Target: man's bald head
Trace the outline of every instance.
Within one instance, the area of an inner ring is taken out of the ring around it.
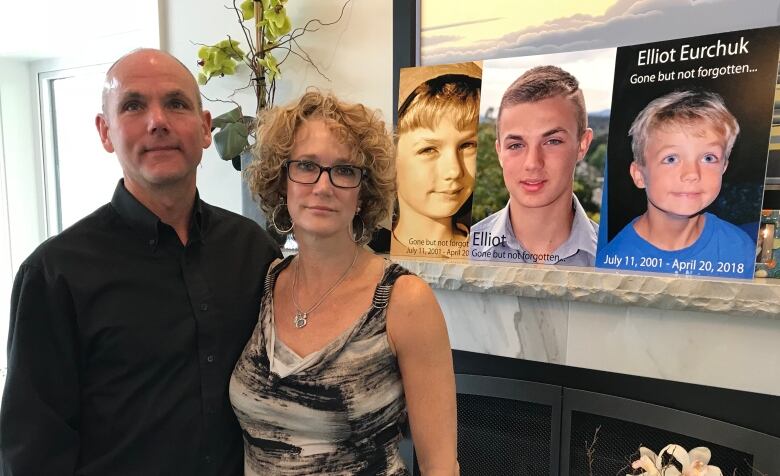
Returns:
[[[150,48],[139,48],[126,54],[121,57],[110,66],[106,73],[102,94],[102,111],[105,116],[107,112],[108,97],[111,91],[115,86],[118,79],[116,74],[121,74],[122,66],[126,63],[135,66],[143,67],[143,63],[147,63],[158,61],[173,61],[184,71],[191,80],[190,84],[194,91],[194,95],[197,101],[198,110],[201,111],[203,107],[199,87],[195,78],[183,62],[174,56],[162,50]]]
[[[107,74],[103,95],[104,112],[97,115],[95,124],[105,151],[116,154],[122,168],[127,190],[136,197],[143,196],[149,197],[164,190],[177,190],[186,194],[194,193],[196,185],[196,170],[201,161],[203,150],[211,144],[211,115],[201,108],[198,87],[191,73],[172,55],[158,50],[142,49],[126,55],[112,65]]]

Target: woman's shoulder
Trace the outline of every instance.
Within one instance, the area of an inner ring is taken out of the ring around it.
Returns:
[[[431,301],[432,298],[435,303],[435,297],[429,285],[421,278],[401,265],[384,256],[372,255],[370,266],[375,266],[381,270],[381,277],[377,285],[377,292],[389,293],[391,308],[397,309],[417,306]]]
[[[392,338],[398,352],[407,352],[411,349],[419,347],[430,338],[446,334],[446,327],[441,309],[431,287],[421,278],[413,274],[406,274],[398,277],[390,297],[388,309],[387,326],[388,333]]]
[[[401,293],[406,293],[415,290],[417,286],[428,287],[427,283],[402,265],[391,260],[385,257],[378,257],[383,261],[384,271],[381,284],[391,284],[394,288],[394,293],[396,289],[402,289]]]
[[[398,310],[407,309],[413,309],[433,303],[437,305],[435,296],[428,283],[418,276],[397,263],[390,262],[387,276],[394,275],[393,289],[390,302],[392,307]]]

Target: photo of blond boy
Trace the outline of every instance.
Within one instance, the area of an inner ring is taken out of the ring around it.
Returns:
[[[468,234],[471,223],[471,205],[476,169],[477,127],[482,69],[478,63],[470,62],[401,69],[400,76],[396,158],[397,180],[397,199],[393,215],[391,249],[392,255],[455,259],[466,259],[468,251]]]
[[[674,265],[675,260],[684,275],[689,262],[727,263],[729,269],[717,274],[727,277],[748,277],[752,275],[754,241],[744,230],[704,210],[718,197],[731,152],[740,130],[737,120],[728,109],[720,95],[707,91],[684,90],[672,92],[653,100],[636,116],[629,130],[633,157],[630,167],[630,175],[635,187],[646,190],[647,210],[624,227],[601,252],[602,264],[629,269],[642,269],[641,261],[657,260]]]

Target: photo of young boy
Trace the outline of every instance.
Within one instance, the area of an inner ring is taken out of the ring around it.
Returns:
[[[547,265],[593,267],[596,255],[601,188],[608,130],[615,49],[608,49],[491,60],[485,61],[478,136],[477,175],[468,258],[477,261],[495,261]]]
[[[398,191],[392,226],[391,254],[398,256],[415,256],[466,260],[468,251],[468,234],[471,223],[471,204],[476,168],[477,128],[482,70],[478,63],[464,63],[405,68],[400,71],[396,161]]]
[[[704,210],[715,201],[721,189],[722,177],[729,164],[729,157],[739,132],[739,124],[718,93],[686,90],[671,92],[650,102],[636,117],[630,128],[633,161],[630,166],[630,174],[635,186],[646,191],[647,210],[624,227],[600,254],[606,264],[616,263],[622,258],[634,263],[624,263],[623,269],[642,269],[636,256],[645,261],[692,262],[728,263],[729,270],[718,275],[734,277],[750,277],[753,271],[754,253],[754,240],[742,229]]]
[[[725,278],[751,279],[753,275],[758,231],[777,76],[780,29],[774,27],[723,33],[617,48],[608,149],[596,266],[607,269]]]

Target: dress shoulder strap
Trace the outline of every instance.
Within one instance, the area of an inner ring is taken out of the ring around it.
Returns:
[[[283,259],[277,259],[270,265],[265,279],[264,288],[264,294],[267,294],[273,290],[276,280],[280,272],[286,268],[292,261],[295,255],[291,255]]]
[[[408,275],[412,273],[399,264],[388,261],[389,264],[387,265],[382,279],[376,287],[373,297],[372,306],[378,309],[382,309],[386,308],[388,304],[393,285],[400,276]]]

